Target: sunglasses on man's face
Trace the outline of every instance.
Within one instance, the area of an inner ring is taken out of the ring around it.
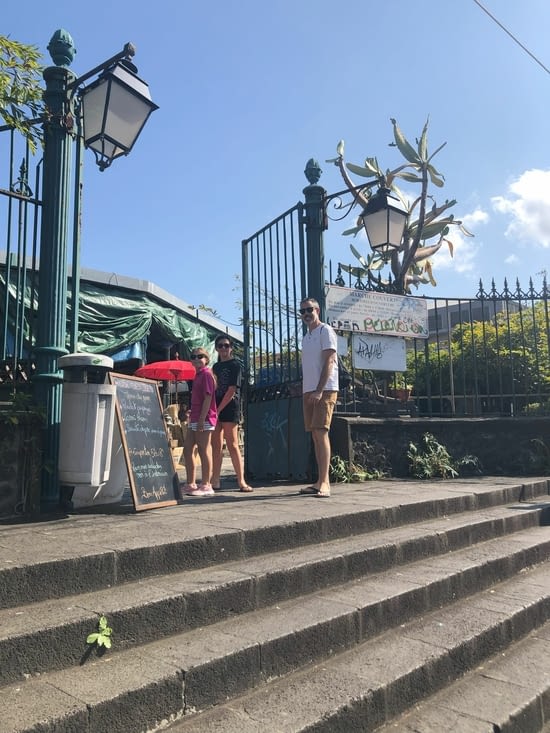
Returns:
[[[313,307],[307,307],[303,308],[300,308],[299,311],[301,315],[305,315],[306,313],[310,314],[314,312],[315,308]]]
[[[231,348],[231,344],[229,343],[218,343],[216,346],[217,349],[224,348]]]
[[[206,358],[206,355],[200,354],[191,354],[190,357],[191,360],[196,360]]]

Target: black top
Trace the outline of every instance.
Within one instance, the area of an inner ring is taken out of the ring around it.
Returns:
[[[240,420],[240,397],[242,378],[242,367],[239,361],[235,359],[231,359],[226,361],[220,361],[213,364],[212,368],[217,380],[217,384],[215,396],[217,405],[220,404],[229,387],[234,386],[236,387],[235,395],[229,404],[219,413],[218,418],[220,422],[229,422],[238,423]]]

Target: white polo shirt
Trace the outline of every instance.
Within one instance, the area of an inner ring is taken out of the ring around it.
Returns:
[[[324,361],[323,350],[332,349],[336,354],[337,348],[337,337],[333,328],[327,324],[321,323],[312,331],[307,330],[302,341],[302,361],[303,393],[316,391],[321,374]],[[323,390],[338,391],[338,361],[334,359],[330,376]]]

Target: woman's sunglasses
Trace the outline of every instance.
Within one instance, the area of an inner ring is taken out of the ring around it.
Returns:
[[[313,307],[306,307],[304,308],[300,308],[299,311],[301,315],[303,315],[307,313],[311,314],[316,309]]]
[[[190,357],[191,360],[194,360],[206,358],[206,355],[202,354],[191,354]]]
[[[217,349],[224,348],[231,348],[232,345],[229,343],[218,343],[216,346]]]

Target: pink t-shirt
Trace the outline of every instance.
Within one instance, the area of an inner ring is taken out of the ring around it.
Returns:
[[[190,423],[197,423],[199,419],[203,403],[206,395],[212,395],[212,399],[206,417],[205,421],[215,427],[218,420],[215,396],[215,382],[211,371],[208,367],[204,367],[198,371],[193,381],[190,410]]]

